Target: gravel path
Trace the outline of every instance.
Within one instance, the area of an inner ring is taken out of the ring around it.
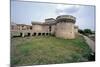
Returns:
[[[95,51],[95,42],[86,36],[82,35],[85,39],[87,43],[92,50],[94,53]]]

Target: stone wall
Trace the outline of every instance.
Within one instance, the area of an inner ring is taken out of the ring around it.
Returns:
[[[40,33],[38,32],[43,33],[47,33],[48,32],[49,34],[49,26],[47,25],[32,25],[32,31],[35,32]]]
[[[74,26],[75,35],[76,34],[78,34],[78,26]]]
[[[69,23],[65,22],[67,23],[63,22],[59,22],[61,23],[57,23],[56,27],[56,31],[55,29],[56,33],[55,33],[56,37],[58,37],[67,39],[71,39],[75,38],[74,31],[74,24],[73,23]]]
[[[17,25],[11,25],[10,29],[12,30],[10,31],[17,30]]]
[[[15,25],[11,25],[11,30],[31,30],[32,28],[31,27],[33,26],[29,25],[21,24],[17,24]]]
[[[78,30],[79,29],[74,26],[76,19],[75,17],[68,15],[60,15],[62,16],[58,16],[56,19],[56,20],[51,18],[47,19],[45,19],[45,22],[32,22],[32,26],[30,25],[21,24],[17,24],[17,30],[19,31],[20,29],[21,34],[22,32],[24,36],[24,32],[25,33],[32,36],[33,35],[46,35],[51,34],[56,36],[57,37],[63,38],[66,39],[74,39],[75,37],[75,33],[79,32],[78,31]]]
[[[58,16],[56,19],[57,25],[56,23],[56,28],[55,33],[56,37],[58,37],[66,39],[74,39],[75,38],[74,25],[74,24],[76,20],[75,21],[76,18],[72,16],[68,15],[60,15],[62,16]]]
[[[52,25],[51,28],[51,34],[55,35],[55,34],[56,28],[55,30],[56,26],[57,25]]]

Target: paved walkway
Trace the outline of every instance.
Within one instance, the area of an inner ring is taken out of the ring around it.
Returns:
[[[86,36],[82,35],[85,39],[87,43],[92,50],[94,53],[95,51],[95,42]]]

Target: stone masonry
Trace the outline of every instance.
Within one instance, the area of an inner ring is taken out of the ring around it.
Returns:
[[[19,33],[19,35],[23,37],[26,36],[42,36],[53,35],[60,38],[69,39],[74,39],[75,38],[75,34],[78,33],[78,26],[76,26],[74,25],[76,21],[76,18],[70,15],[61,15],[59,16],[55,19],[51,18],[45,19],[45,22],[40,22],[32,21],[32,25],[18,24],[11,25],[11,34],[12,32],[11,36],[17,36],[15,35],[13,34],[15,33]]]

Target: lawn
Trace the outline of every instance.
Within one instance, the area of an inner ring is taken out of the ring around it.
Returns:
[[[57,38],[52,36],[37,36],[33,37],[23,37],[25,38],[20,37],[12,38],[11,41],[11,64],[14,65],[30,65],[45,64],[52,64],[65,63],[78,62],[82,62],[89,61],[88,59],[91,52],[91,50],[87,44],[85,42],[84,38],[81,36],[77,36],[76,39],[72,39],[72,40]]]

